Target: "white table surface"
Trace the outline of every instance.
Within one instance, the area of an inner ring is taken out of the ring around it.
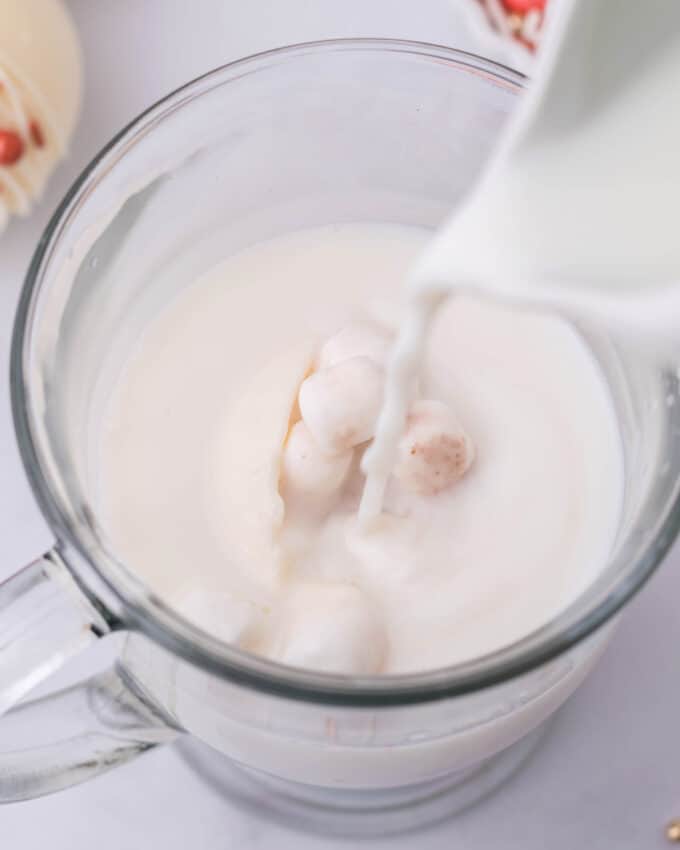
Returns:
[[[637,597],[599,668],[560,715],[552,733],[520,775],[488,801],[449,822],[418,835],[375,842],[376,847],[460,848],[464,850],[573,850],[584,845],[591,850],[650,850],[665,847],[664,824],[680,812],[680,557],[677,549],[648,587]],[[287,43],[338,36],[386,36],[421,39],[473,50],[478,45],[448,0],[76,0],[67,0],[79,27],[85,47],[86,89],[83,114],[68,162],[55,175],[42,205],[27,221],[15,222],[0,240],[0,374],[6,377],[12,318],[22,278],[39,234],[58,200],[77,173],[118,128],[159,97],[193,77],[231,59]],[[193,775],[170,747],[79,788],[33,802],[6,806],[0,810],[0,846],[19,850],[68,850],[163,847],[169,849],[274,848],[278,850],[353,846],[354,842],[331,841],[291,832],[241,812]],[[46,549],[52,539],[33,502],[16,451],[10,416],[7,379],[0,381],[0,578]],[[66,675],[90,670],[98,660],[80,659]]]

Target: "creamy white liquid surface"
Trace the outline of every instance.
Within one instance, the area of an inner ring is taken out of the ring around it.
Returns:
[[[478,657],[523,637],[551,619],[595,578],[608,559],[618,524],[623,487],[622,449],[613,407],[598,367],[577,335],[560,318],[518,313],[461,297],[448,300],[436,314],[420,379],[420,395],[448,403],[475,443],[476,459],[463,479],[432,498],[405,494],[389,482],[385,513],[373,529],[363,530],[356,516],[363,482],[358,451],[341,497],[327,518],[303,517],[283,504],[278,492],[281,456],[299,385],[324,339],[355,318],[371,318],[397,328],[404,277],[429,237],[428,231],[385,224],[354,224],[299,231],[241,251],[186,289],[149,325],[115,386],[101,443],[99,482],[106,531],[117,553],[150,586],[206,631],[286,663],[348,673],[388,673],[423,670]]]

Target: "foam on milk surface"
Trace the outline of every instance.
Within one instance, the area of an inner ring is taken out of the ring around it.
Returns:
[[[354,457],[339,501],[323,521],[298,522],[282,503],[276,475],[296,392],[325,339],[355,319],[379,321],[395,329],[402,312],[399,300],[406,273],[429,237],[428,231],[387,224],[357,224],[312,229],[279,237],[238,253],[188,288],[149,325],[114,390],[101,447],[101,493],[108,535],[126,564],[201,627],[249,649],[298,665],[343,672],[394,672],[422,670],[475,657],[513,642],[548,621],[592,581],[608,557],[618,523],[622,486],[622,455],[614,411],[599,369],[578,336],[559,318],[516,313],[464,298],[451,299],[439,310],[427,345],[419,395],[444,401],[460,420],[476,445],[475,463],[455,486],[432,497],[406,496],[390,481],[386,513],[368,534],[356,517],[363,478]]]

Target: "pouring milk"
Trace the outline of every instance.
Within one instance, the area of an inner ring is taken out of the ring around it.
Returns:
[[[680,4],[671,0],[555,0],[534,81],[493,161],[471,194],[438,233],[418,261],[410,281],[410,312],[402,327],[392,360],[376,437],[362,464],[367,476],[360,512],[365,523],[379,515],[407,412],[430,322],[441,301],[454,291],[490,294],[505,300],[554,307],[568,315],[584,314],[668,355],[680,325],[680,239],[678,231],[680,196],[680,116],[676,107],[680,85]]]

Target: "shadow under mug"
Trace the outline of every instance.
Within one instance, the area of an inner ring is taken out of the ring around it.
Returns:
[[[160,306],[225,256],[256,241],[301,227],[347,221],[393,222],[434,228],[471,184],[493,147],[522,86],[520,75],[478,57],[433,45],[373,39],[314,43],[275,50],[219,68],[170,95],[123,130],[83,173],[56,212],[33,257],[16,318],[11,375],[15,424],[25,468],[56,540],[53,550],[0,585],[0,712],[17,706],[0,721],[0,739],[12,742],[0,768],[0,800],[6,802],[36,797],[83,781],[156,746],[182,738],[187,760],[205,777],[239,799],[290,823],[347,834],[381,834],[429,823],[479,799],[513,772],[529,752],[543,725],[589,672],[611,633],[615,615],[654,570],[677,533],[680,406],[665,403],[677,390],[676,375],[642,362],[603,336],[586,337],[611,388],[626,454],[624,510],[614,552],[597,579],[565,612],[514,645],[464,665],[424,673],[375,678],[334,676],[287,668],[229,647],[182,619],[135,576],[134,566],[121,563],[100,528],[92,453],[110,387],[133,342]],[[44,699],[22,703],[29,691],[75,653],[118,632],[127,635],[114,669]]]

